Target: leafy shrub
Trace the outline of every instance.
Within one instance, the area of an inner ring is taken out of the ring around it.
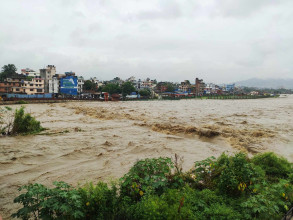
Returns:
[[[185,207],[184,198],[185,196],[183,191],[178,190],[174,189],[167,189],[161,196],[148,194],[141,199],[141,201],[133,205],[130,210],[132,212],[131,215],[132,217],[129,219],[194,219],[194,215],[187,205]]]
[[[157,195],[148,195],[143,198],[136,206],[135,212],[133,214],[134,219],[175,219],[178,214],[175,207],[171,206],[171,208],[168,203]]]
[[[24,219],[28,219],[32,218],[39,219],[79,219],[84,217],[82,210],[82,202],[81,197],[76,189],[71,188],[69,185],[63,182],[54,182],[55,188],[50,189],[40,184],[32,184],[24,186],[19,189],[20,191],[24,189],[28,191],[15,198],[13,202],[23,204],[24,207],[18,210],[12,217],[16,217]]]
[[[160,158],[149,159],[141,160],[135,163],[135,165],[131,168],[129,172],[121,178],[121,192],[123,195],[127,195],[136,200],[140,199],[147,191],[153,191],[158,194],[162,194],[167,186],[168,184],[168,176],[171,172],[171,170],[174,166],[170,158],[164,158],[160,157]]]
[[[149,98],[151,94],[151,91],[148,89],[143,89],[139,91],[140,96],[144,97]]]
[[[285,180],[281,180],[279,183],[273,184],[269,184],[265,183],[261,185],[253,196],[251,196],[245,201],[240,205],[243,216],[247,219],[251,219],[255,218],[262,219],[281,219],[284,214],[289,208],[292,203],[293,191],[293,186],[289,184],[289,182]]]
[[[28,102],[23,100],[20,100],[15,103],[17,104],[28,104]]]
[[[91,183],[87,184],[83,187],[78,189],[81,196],[84,212],[87,219],[113,219],[116,213],[117,205],[117,190],[114,184],[111,189],[109,189],[106,183],[100,182],[95,185]]]
[[[36,133],[42,131],[43,129],[41,126],[39,121],[38,121],[28,113],[24,113],[24,107],[19,108],[21,109],[16,109],[15,112],[14,121],[13,123],[12,134],[25,134]]]
[[[210,157],[204,160],[195,162],[195,168],[193,172],[194,173],[198,184],[197,187],[202,188],[212,188],[213,186],[213,178],[215,175],[216,170],[215,157]]]
[[[216,194],[216,192],[209,189],[205,189],[201,191],[190,189],[192,188],[186,188],[185,195],[185,203],[195,216],[195,219],[232,219],[240,219],[240,215],[233,208],[226,205],[226,202],[222,196]]]
[[[270,179],[283,178],[288,178],[289,174],[291,174],[293,170],[292,169],[292,164],[289,163],[285,158],[277,156],[277,155],[272,152],[267,152],[269,153],[265,153],[257,155],[253,157],[252,161],[254,164],[259,166],[265,171],[266,175],[268,175]]]
[[[264,178],[264,171],[260,168],[251,163],[246,155],[242,153],[238,153],[234,156],[229,157],[223,154],[218,160],[217,168],[220,174],[218,178],[216,179],[216,183],[218,187],[221,192],[232,196],[236,196],[242,194],[240,193],[248,190],[249,186],[258,182]]]
[[[271,174],[275,181],[269,183],[267,174],[263,169],[255,164],[257,160],[251,161],[244,153],[239,153],[232,156],[223,154],[217,159],[211,158],[195,163],[195,170],[184,173],[176,161],[173,163],[170,158],[145,159],[136,163],[125,176],[121,178],[119,188],[115,185],[109,187],[104,183],[100,182],[95,185],[91,183],[75,189],[63,182],[55,183],[56,187],[51,189],[39,184],[28,185],[21,188],[28,191],[17,197],[14,201],[23,205],[13,216],[24,219],[34,218],[39,219],[154,219],[234,219],[279,219],[293,206],[293,174],[284,172],[290,178],[281,179],[279,174]],[[173,166],[175,167],[175,173],[171,173]],[[282,159],[276,156],[275,160]]]

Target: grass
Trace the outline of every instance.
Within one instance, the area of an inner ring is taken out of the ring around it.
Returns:
[[[15,103],[17,104],[28,104],[29,102],[22,100],[20,100]]]

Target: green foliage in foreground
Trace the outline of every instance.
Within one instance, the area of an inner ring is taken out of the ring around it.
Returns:
[[[27,191],[15,198],[14,202],[24,205],[12,216],[24,219],[34,218],[39,219],[218,219],[281,219],[293,203],[293,172],[291,164],[285,159],[271,153],[260,154],[251,159],[241,152],[232,156],[223,154],[217,159],[213,157],[195,163],[194,168],[187,172],[182,172],[177,156],[173,162],[170,158],[161,158],[147,159],[136,162],[130,170],[119,182],[109,187],[106,183],[100,182],[95,185],[91,183],[73,188],[63,182],[57,182],[52,189],[39,184],[32,184],[19,188]]]

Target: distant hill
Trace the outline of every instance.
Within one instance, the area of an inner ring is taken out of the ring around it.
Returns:
[[[293,79],[266,79],[252,78],[247,80],[235,82],[235,85],[238,86],[254,87],[261,88],[270,88],[277,89],[282,88],[289,89],[293,89]]]

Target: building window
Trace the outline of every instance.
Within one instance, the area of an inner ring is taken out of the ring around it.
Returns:
[[[42,93],[44,91],[41,89],[37,89],[38,94],[39,93]]]
[[[33,91],[33,89],[30,89],[30,91]]]
[[[16,90],[17,91],[19,91],[18,87]]]

